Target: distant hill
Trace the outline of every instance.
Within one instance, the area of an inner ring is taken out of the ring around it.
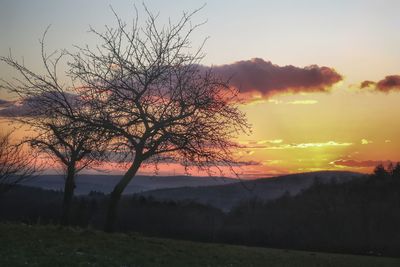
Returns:
[[[181,187],[183,186],[188,187],[225,185],[239,181],[237,179],[218,177],[207,177],[185,176],[138,176],[133,179],[124,192],[124,194],[131,194],[138,193],[150,190]],[[77,177],[76,184],[75,194],[80,195],[85,195],[92,191],[97,191],[109,194],[117,182],[121,179],[121,175],[92,175],[82,174]],[[63,190],[64,184],[64,177],[61,175],[43,175],[23,183],[22,185],[37,187],[44,189],[57,190]]]
[[[287,192],[293,195],[310,186],[316,177],[322,182],[328,182],[333,178],[340,182],[362,176],[362,174],[352,172],[340,171],[323,171],[317,172],[294,174],[269,178],[264,178],[253,180],[245,180],[238,182],[238,179],[217,177],[177,176],[136,176],[123,193],[127,195],[132,194],[140,194],[146,196],[151,196],[159,200],[167,200],[182,201],[189,200],[204,204],[208,204],[226,211],[229,210],[239,202],[247,199],[258,198],[264,200],[269,200],[278,198]],[[89,175],[85,174],[78,176],[76,182],[77,186],[75,190],[75,195],[85,195],[92,191],[97,191],[109,194],[121,177],[120,175]],[[22,184],[23,185],[53,190],[63,190],[64,183],[64,179],[62,175],[43,175]]]
[[[325,183],[334,179],[338,182],[344,182],[356,178],[362,177],[364,174],[344,171],[321,171],[315,172],[295,174],[288,175],[270,178],[265,178],[222,185],[194,187],[185,187],[165,189],[154,190],[141,193],[141,195],[147,196],[151,196],[158,200],[169,200],[178,201],[189,200],[204,204],[208,204],[221,209],[225,211],[229,210],[241,201],[254,198],[265,200],[270,200],[278,198],[287,192],[294,195],[309,187],[317,177],[320,182]]]

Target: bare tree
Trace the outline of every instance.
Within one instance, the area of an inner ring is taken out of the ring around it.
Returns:
[[[11,134],[9,133],[7,134],[1,134],[0,137],[0,195],[6,192],[14,186],[22,182],[30,179],[36,175],[40,168],[36,161],[37,157],[24,151],[23,147],[11,143]]]
[[[40,120],[31,121],[30,127],[37,133],[25,139],[32,147],[38,151],[46,154],[61,166],[65,174],[64,195],[62,209],[61,223],[64,225],[69,225],[69,219],[72,199],[74,194],[76,176],[80,171],[89,166],[100,164],[101,159],[104,152],[103,147],[104,147],[103,138],[99,136],[98,132],[92,130],[81,126],[76,123],[64,118],[58,117],[55,119],[46,118],[46,121]]]
[[[105,146],[105,133],[100,129],[95,129],[71,119],[83,111],[79,109],[80,102],[79,98],[75,93],[75,87],[66,85],[60,82],[56,72],[60,61],[67,53],[54,51],[49,56],[45,52],[44,41],[47,29],[41,41],[41,52],[45,75],[36,73],[14,59],[11,54],[7,57],[1,57],[0,60],[12,67],[23,77],[12,81],[3,81],[2,87],[20,96],[22,107],[14,114],[9,114],[14,121],[28,127],[31,131],[24,141],[37,151],[49,157],[49,163],[54,162],[61,166],[65,174],[64,197],[62,207],[61,223],[65,225],[69,224],[70,209],[75,187],[75,179],[78,172],[101,161]]]
[[[129,160],[126,172],[111,193],[105,228],[106,231],[112,231],[116,220],[118,203],[125,188],[136,174],[143,163],[151,161],[156,163],[165,160],[177,162],[188,168],[194,167],[210,172],[214,170],[222,171],[225,167],[232,168],[236,163],[231,151],[239,146],[231,140],[240,132],[247,132],[249,128],[245,116],[238,108],[236,99],[237,91],[229,86],[227,81],[218,78],[208,69],[199,65],[203,57],[202,46],[193,52],[189,36],[199,25],[191,25],[192,16],[199,10],[189,13],[184,13],[178,22],[159,27],[155,16],[145,8],[147,19],[143,26],[139,26],[136,19],[131,26],[125,23],[114,13],[118,23],[116,28],[107,27],[105,32],[91,31],[101,40],[101,44],[94,49],[82,47],[73,56],[70,73],[81,85],[81,99],[85,100],[81,107],[86,110],[74,119],[81,123],[103,129],[109,133],[115,155],[123,155],[123,161]]]

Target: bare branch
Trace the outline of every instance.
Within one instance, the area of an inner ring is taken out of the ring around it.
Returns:
[[[11,133],[6,134],[1,134],[0,137],[0,195],[6,192],[14,186],[35,177],[37,173],[41,170],[41,166],[37,163],[37,158],[34,154],[25,152],[22,146],[12,144],[11,139]]]

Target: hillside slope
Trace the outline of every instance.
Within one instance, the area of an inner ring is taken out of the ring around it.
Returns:
[[[270,178],[266,178],[223,185],[195,187],[185,187],[165,189],[154,190],[141,193],[141,195],[147,196],[151,196],[159,200],[169,200],[180,201],[189,200],[204,204],[208,204],[226,211],[230,209],[241,201],[254,198],[265,200],[270,200],[275,199],[281,196],[286,192],[294,195],[309,187],[317,177],[320,182],[326,183],[334,179],[338,182],[342,182],[363,176],[361,174],[352,172],[340,171],[319,171],[321,172],[302,173]]]
[[[216,244],[199,243],[146,237],[134,234],[108,234],[80,229],[65,229],[54,226],[29,226],[21,224],[0,224],[0,266],[139,266],[143,267],[150,266],[274,266],[284,267],[301,266],[346,266],[350,267],[387,266],[400,266],[400,259],[379,257],[349,255],[307,252]]]
[[[139,176],[141,175],[135,177],[127,187],[123,194],[131,194],[151,190],[166,188],[173,188],[185,186],[192,187],[218,185],[224,185],[237,182],[237,179],[221,177],[208,177],[186,176]],[[77,176],[75,194],[80,195],[85,195],[92,191],[99,191],[107,194],[111,192],[117,182],[121,179],[121,175],[95,175],[83,174]],[[42,188],[42,189],[59,190],[63,190],[64,186],[64,177],[61,175],[42,175],[23,183],[23,185]]]

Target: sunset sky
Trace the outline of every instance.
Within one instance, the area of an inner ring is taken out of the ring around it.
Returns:
[[[240,160],[253,162],[240,170],[242,177],[259,177],[280,174],[322,170],[345,170],[368,172],[379,162],[400,161],[400,120],[396,117],[400,112],[400,8],[400,1],[374,0],[263,1],[250,0],[234,1],[210,0],[194,18],[194,23],[208,22],[195,32],[192,39],[194,48],[199,46],[204,38],[209,37],[204,49],[206,56],[201,64],[212,67],[217,73],[228,76],[234,74],[231,85],[240,88],[244,102],[241,106],[252,126],[252,134],[240,136],[238,141],[244,148],[237,153]],[[139,14],[143,13],[142,1],[102,1],[98,0],[72,1],[43,0],[39,1],[2,0],[0,4],[0,55],[7,56],[11,47],[13,56],[23,59],[26,65],[37,71],[41,72],[39,39],[48,25],[52,24],[47,39],[48,49],[74,49],[72,45],[96,45],[96,39],[87,32],[89,25],[101,30],[107,25],[115,25],[115,20],[109,6],[111,4],[120,17],[128,22],[135,16],[133,2],[138,6]],[[146,4],[151,11],[160,12],[160,23],[179,17],[184,10],[189,11],[201,7],[204,2],[191,0],[146,0]],[[4,64],[0,64],[0,77],[6,79],[13,76],[14,72]],[[169,165],[162,174],[180,173],[181,168]],[[0,90],[0,99],[15,100],[15,96]],[[6,121],[2,120],[2,129],[7,129]]]

